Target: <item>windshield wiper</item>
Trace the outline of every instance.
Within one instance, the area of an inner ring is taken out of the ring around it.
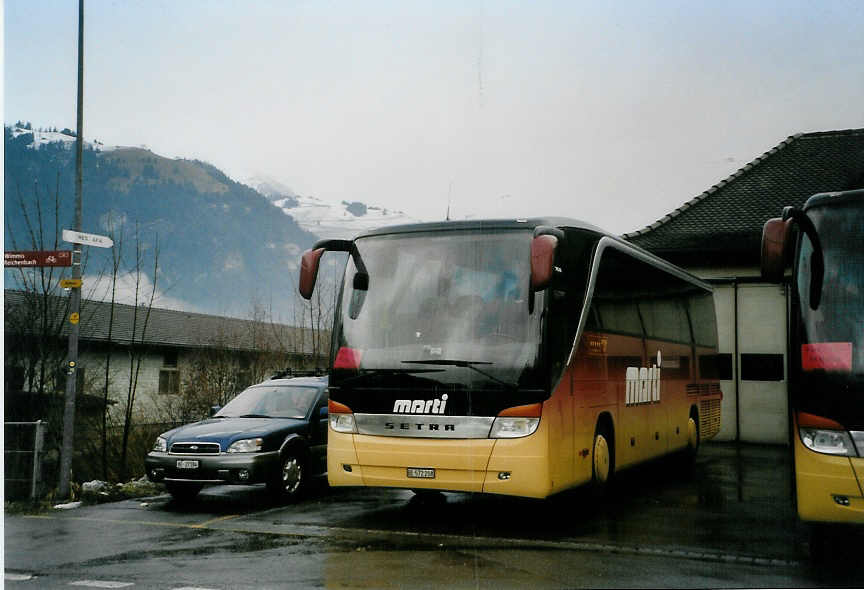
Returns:
[[[361,373],[360,374],[342,379],[341,382],[343,383],[363,378],[381,374],[388,375],[411,374],[416,373],[428,373],[443,372],[443,369],[410,369],[388,368],[380,368],[378,369],[360,369]]]
[[[435,360],[426,360],[400,361],[406,364],[423,364],[445,366],[454,366],[468,368],[498,383],[514,390],[518,389],[517,385],[506,382],[499,378],[477,367],[476,365],[491,365],[495,363],[487,361],[472,361],[452,359],[437,359]]]
[[[236,417],[243,418],[268,418],[272,417],[270,415],[262,414],[244,414]]]

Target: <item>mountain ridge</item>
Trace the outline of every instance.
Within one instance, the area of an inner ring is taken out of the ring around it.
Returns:
[[[169,159],[142,148],[110,148],[88,141],[83,155],[84,181],[84,231],[95,233],[126,232],[128,241],[137,230],[144,253],[140,264],[150,280],[167,291],[179,306],[196,311],[241,317],[249,314],[251,307],[263,305],[284,317],[292,316],[299,254],[319,239],[252,188],[233,180],[214,166],[197,160]],[[54,197],[60,202],[56,220],[43,217],[45,235],[59,234],[61,228],[72,228],[74,175],[74,135],[5,126],[4,237],[7,249],[49,249],[35,242],[31,230],[38,213],[36,205],[53,208]],[[107,265],[109,253],[90,250],[91,264],[88,270]],[[133,255],[134,244],[126,244],[127,266]],[[16,280],[14,273],[6,273],[7,284]],[[153,277],[152,269],[158,258],[159,267]]]

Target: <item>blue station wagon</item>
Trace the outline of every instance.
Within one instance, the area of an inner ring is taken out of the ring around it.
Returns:
[[[208,419],[176,428],[160,435],[145,460],[147,476],[152,482],[163,482],[171,495],[178,501],[192,500],[205,485],[265,483],[270,491],[281,500],[291,501],[302,495],[310,476],[326,473],[327,413],[327,377],[299,377],[295,378],[275,378],[247,388]]]

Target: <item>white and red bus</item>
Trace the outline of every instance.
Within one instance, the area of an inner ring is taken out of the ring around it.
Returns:
[[[695,454],[701,441],[719,432],[721,391],[716,376],[716,321],[711,287],[688,273],[616,237],[580,221],[552,218],[428,223],[377,229],[351,240],[324,240],[302,255],[300,291],[307,299],[313,294],[320,258],[327,250],[349,252],[334,320],[329,402],[328,479],[333,486],[373,486],[491,493],[541,498],[590,481],[602,488],[616,471],[670,453]]]

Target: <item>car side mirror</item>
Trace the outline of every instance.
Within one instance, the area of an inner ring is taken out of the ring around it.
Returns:
[[[327,418],[328,416],[328,410],[327,406],[322,406],[319,410],[319,418]]]
[[[212,407],[211,405],[209,412],[209,416],[212,417],[221,410],[222,407],[218,405],[213,405]]]

